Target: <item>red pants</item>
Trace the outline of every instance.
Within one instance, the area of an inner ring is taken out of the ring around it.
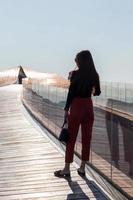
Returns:
[[[79,128],[80,124],[81,125],[82,139],[82,149],[81,158],[83,161],[87,161],[89,160],[90,150],[90,145],[92,133],[92,128],[94,119],[93,106],[91,98],[74,98],[70,108],[70,113],[68,117],[68,126],[69,136],[69,140],[66,146],[65,162],[68,163],[69,163],[73,162],[74,148],[78,132]]]

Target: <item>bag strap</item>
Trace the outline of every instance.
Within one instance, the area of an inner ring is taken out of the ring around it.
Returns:
[[[64,120],[62,127],[62,129],[67,122],[67,119],[65,117]]]

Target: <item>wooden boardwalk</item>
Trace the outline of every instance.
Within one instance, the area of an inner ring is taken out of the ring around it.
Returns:
[[[77,175],[75,164],[74,162],[71,168],[72,171],[71,179],[58,178],[53,175],[54,170],[61,169],[63,166],[64,158],[60,151],[53,144],[48,137],[44,135],[35,128],[28,120],[25,116],[21,109],[22,105],[20,100],[20,96],[21,86],[13,85],[9,86],[5,86],[0,88],[0,200],[19,200],[23,199],[30,200],[55,200],[78,199],[83,200],[90,199],[105,200],[107,199],[103,193],[99,188],[94,181],[92,181],[88,176],[84,179]]]

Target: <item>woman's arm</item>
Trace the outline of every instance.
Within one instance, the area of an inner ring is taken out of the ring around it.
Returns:
[[[73,98],[75,93],[75,83],[74,79],[76,74],[77,74],[77,70],[75,71],[73,71],[69,72],[69,76],[70,84],[68,93],[66,103],[64,110],[67,111],[68,111]]]
[[[75,86],[75,85],[72,81],[70,84],[68,93],[66,103],[64,110],[67,111],[69,110],[69,108],[74,96]]]

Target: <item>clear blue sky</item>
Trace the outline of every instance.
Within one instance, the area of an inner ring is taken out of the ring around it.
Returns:
[[[133,72],[133,0],[0,0],[0,69],[5,69],[11,67],[20,65],[24,66],[28,66],[36,70],[44,72],[54,72],[66,76],[68,72],[75,66],[74,59],[77,52],[83,49],[89,49],[92,53],[96,67],[101,76],[101,80],[113,81],[132,82]]]

